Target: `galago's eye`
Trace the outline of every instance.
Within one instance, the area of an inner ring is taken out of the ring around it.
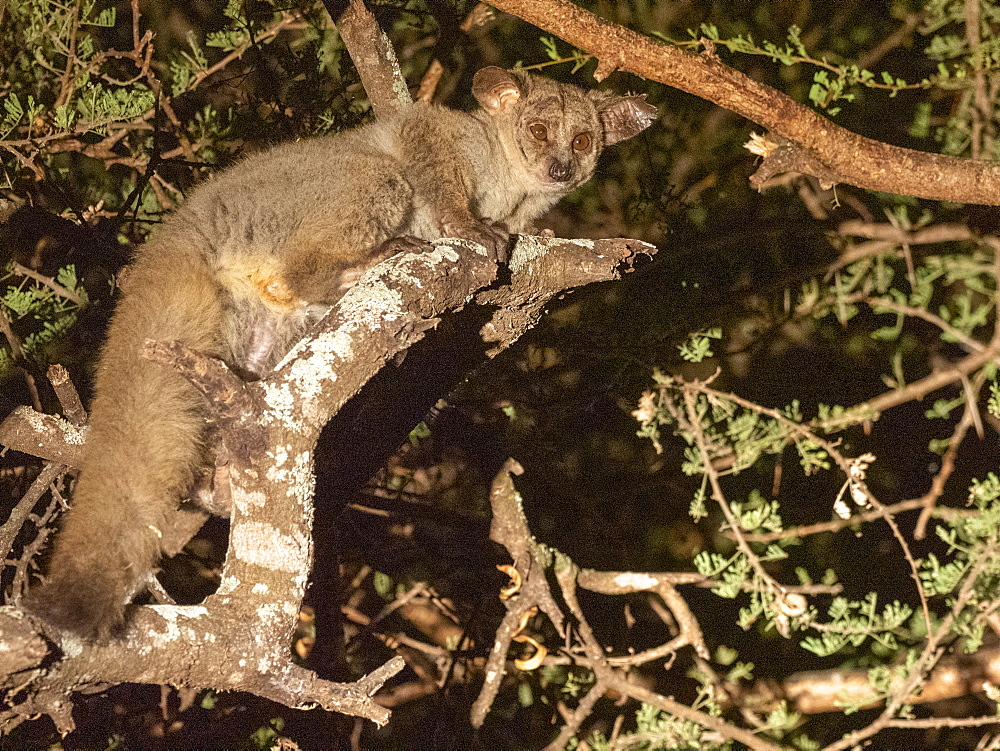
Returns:
[[[547,140],[547,129],[542,123],[535,123],[528,126],[529,131],[534,138],[540,141],[544,141]]]
[[[578,152],[584,152],[590,149],[592,142],[592,138],[591,134],[587,132],[583,132],[576,135],[572,143],[573,149]]]

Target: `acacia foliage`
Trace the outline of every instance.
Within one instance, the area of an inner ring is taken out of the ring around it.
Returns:
[[[930,712],[913,695],[949,651],[979,652],[991,634],[998,561],[996,434],[1000,397],[995,380],[998,227],[992,213],[788,180],[760,196],[747,189],[746,126],[688,97],[650,86],[649,96],[664,112],[663,127],[615,151],[596,180],[548,220],[559,235],[631,235],[653,240],[667,250],[638,280],[573,297],[527,343],[463,387],[377,480],[401,526],[378,526],[360,512],[346,511],[344,551],[351,607],[375,617],[389,604],[396,631],[428,642],[398,608],[399,597],[434,608],[443,593],[463,629],[479,630],[472,647],[459,630],[432,648],[473,670],[490,646],[496,613],[480,548],[488,479],[508,453],[526,465],[521,489],[534,534],[584,564],[605,569],[698,571],[714,581],[711,593],[683,590],[715,660],[699,661],[682,649],[670,671],[637,667],[657,689],[739,724],[749,712],[776,742],[809,748],[835,743],[842,732],[882,733],[882,745],[916,748],[973,745],[988,733],[976,726],[946,730],[905,724]],[[78,229],[59,236],[5,228],[13,258],[79,296],[102,318],[110,307],[106,271],[203,177],[267,143],[351,127],[368,115],[362,90],[323,7],[238,2],[150,6],[135,24],[136,5],[26,1],[7,3],[1,27],[0,148],[6,217],[25,205],[61,216]],[[997,6],[938,0],[923,5],[839,3],[835,7],[603,2],[592,4],[603,16],[699,51],[710,41],[717,55],[865,135],[930,151],[992,159],[997,152]],[[375,6],[412,83],[437,55],[457,75],[441,84],[444,99],[464,105],[465,83],[478,63],[538,65],[548,74],[583,81],[594,64],[576,50],[506,19],[464,35],[455,23],[473,6],[392,2]],[[587,687],[594,675],[578,664],[550,664],[508,682],[483,730],[487,745],[541,745]],[[10,325],[0,362],[5,370],[71,356],[56,346],[79,304],[9,265],[0,305]],[[672,748],[732,745],[648,705],[621,708],[602,700],[579,727],[590,746]],[[869,669],[869,693],[843,697],[853,711],[879,700],[886,708],[811,719],[792,704],[755,705],[764,678],[780,684],[796,669]],[[448,735],[458,748],[469,736],[465,679],[454,672],[446,711],[415,699],[372,742],[425,745]],[[623,655],[666,639],[670,630],[639,596],[589,613],[605,645]],[[350,627],[349,663],[359,673],[384,659],[383,633],[357,619]],[[988,690],[933,710],[962,718],[995,712]],[[285,726],[264,717],[254,729],[268,742]],[[535,627],[550,644],[559,640],[541,618]],[[121,700],[138,717],[142,697]],[[641,81],[617,80],[616,87],[647,88]],[[85,356],[73,374],[86,380]]]

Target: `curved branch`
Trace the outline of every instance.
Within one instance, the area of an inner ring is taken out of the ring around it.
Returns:
[[[860,136],[837,125],[806,106],[722,63],[710,50],[694,56],[672,46],[661,44],[627,28],[608,22],[566,0],[550,0],[542,5],[532,0],[497,0],[493,5],[561,38],[600,59],[595,76],[600,80],[614,70],[622,70],[677,88],[726,108],[761,125],[795,145],[782,144],[783,168],[815,174],[825,182],[842,182],[863,188],[938,200],[1000,206],[1000,163],[944,156],[897,147]]]
[[[467,320],[481,339],[478,357],[470,359],[469,369],[510,345],[536,322],[550,298],[574,286],[621,277],[640,255],[656,253],[654,248],[632,240],[580,241],[520,237],[512,257],[510,282],[479,293],[490,304],[470,305],[475,292],[495,283],[498,268],[481,248],[465,241],[442,239],[426,252],[397,255],[370,271],[266,380],[242,385],[219,363],[177,344],[146,346],[147,356],[181,370],[221,410],[220,431],[229,451],[233,514],[229,547],[219,590],[201,605],[136,607],[121,638],[107,644],[85,645],[65,634],[47,634],[62,645],[63,657],[26,681],[22,675],[0,671],[0,687],[21,692],[0,722],[8,726],[40,711],[51,716],[61,731],[72,729],[65,694],[95,684],[134,682],[248,691],[294,707],[317,705],[384,723],[389,713],[369,696],[403,665],[399,659],[355,684],[330,683],[290,662],[287,649],[312,561],[312,453],[320,430],[368,381],[429,333],[443,314]],[[31,447],[33,431],[53,433],[77,428],[26,411],[16,424],[3,423],[25,448]],[[11,623],[24,617],[12,608],[0,612],[0,652],[25,654]],[[385,409],[385,393],[373,397]]]

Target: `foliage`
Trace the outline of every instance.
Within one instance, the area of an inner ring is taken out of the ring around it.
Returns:
[[[693,656],[690,642],[645,664],[628,660],[676,637],[677,611],[650,592],[582,606],[608,654],[663,695],[791,748],[818,748],[856,732],[884,747],[973,747],[983,733],[960,717],[925,738],[920,697],[951,650],[983,655],[1000,583],[1000,482],[994,450],[999,409],[997,298],[1000,241],[994,219],[967,207],[939,206],[842,187],[826,193],[806,178],[755,195],[747,186],[746,129],[690,98],[649,86],[667,126],[614,149],[596,180],[549,218],[558,235],[638,235],[664,247],[657,261],[626,284],[580,293],[556,307],[528,343],[475,376],[417,428],[371,492],[337,517],[343,557],[347,670],[360,676],[393,648],[410,656],[420,690],[445,685],[446,709],[427,693],[399,705],[387,729],[365,729],[364,744],[401,747],[471,744],[467,710],[499,621],[495,567],[479,517],[496,467],[510,454],[527,467],[518,484],[534,535],[589,567],[626,572],[682,571],[705,577],[707,589],[677,585],[714,656]],[[67,335],[82,312],[107,313],[84,282],[157,224],[200,179],[268,143],[351,128],[369,114],[356,73],[321,4],[221,3],[144,8],[138,22],[124,3],[18,0],[0,8],[0,189],[13,206],[41,207],[102,238],[98,254],[41,241],[12,251],[0,279],[0,312],[12,331],[0,335],[0,377],[65,358]],[[589,3],[609,19],[741,68],[865,135],[959,156],[996,157],[999,6],[982,1],[969,29],[969,2],[893,3],[894,20],[874,4],[790,9],[790,4]],[[396,45],[408,81],[417,82],[435,56],[462,77],[486,60],[586,83],[595,63],[587,54],[506,18],[466,35],[443,32],[475,4],[372,3]],[[590,658],[570,646],[580,619],[564,635],[537,615],[532,638],[552,650],[537,670],[512,669],[478,740],[497,747],[543,746],[599,683]],[[642,701],[622,707],[599,696],[568,746],[596,748],[730,748],[736,745],[698,723]],[[760,698],[795,672],[829,669],[863,673],[866,688],[839,696],[839,711],[817,717],[798,710],[791,697]],[[277,716],[269,705],[226,737],[228,745],[268,745],[314,732],[302,716]],[[210,693],[176,722],[220,726],[239,711]],[[188,552],[186,579],[211,579],[212,543]],[[446,82],[452,104],[467,105],[462,83]],[[154,700],[145,713],[169,730],[165,710]],[[129,696],[116,716],[140,713],[141,700]],[[143,745],[124,724],[118,743]],[[643,82],[617,80],[614,87],[648,89]]]
[[[60,346],[67,332],[75,322],[81,306],[87,304],[87,293],[78,282],[74,265],[69,265],[60,269],[52,283],[25,274],[12,261],[0,276],[0,313],[9,323],[12,332],[5,338],[6,346],[0,348],[0,379],[9,377],[19,359],[30,363],[40,369],[59,360]],[[10,342],[12,337],[17,348],[17,358]]]
[[[957,347],[969,363],[976,353],[999,351],[995,324],[998,268],[993,240],[940,245],[912,257],[908,247],[881,249],[804,282],[792,301],[789,320],[818,330],[826,323],[847,326],[862,316],[854,334],[878,343],[882,361],[893,365],[893,373],[882,376],[889,389],[884,395],[851,405],[817,405],[808,417],[797,400],[782,409],[768,408],[711,386],[719,372],[706,382],[656,374],[657,390],[645,393],[634,414],[641,426],[638,433],[666,451],[666,430],[684,442],[683,460],[678,467],[683,473],[701,478],[692,498],[691,515],[696,520],[716,516],[706,505],[709,497],[724,515],[722,530],[732,537],[736,548],[726,552],[701,551],[693,560],[698,571],[715,580],[714,593],[748,602],[739,610],[741,628],[772,629],[786,638],[797,638],[802,648],[821,657],[856,654],[870,640],[871,657],[886,663],[870,670],[871,693],[844,700],[850,712],[882,700],[902,713],[901,687],[923,684],[940,656],[935,647],[959,639],[967,652],[981,649],[997,583],[1000,483],[991,471],[984,478],[970,478],[968,504],[975,510],[957,515],[944,514],[933,529],[947,547],[921,557],[914,552],[922,544],[901,534],[894,517],[900,512],[890,503],[880,501],[887,488],[878,489],[867,478],[869,471],[878,466],[875,456],[844,454],[843,446],[858,447],[866,443],[857,431],[879,420],[881,411],[897,407],[934,389],[919,389],[921,381],[908,385],[902,362],[916,347],[933,347],[933,341],[914,342],[914,328],[930,325],[942,347]],[[832,531],[857,523],[861,512],[888,523],[919,587],[907,596],[916,606],[896,600],[881,605],[877,590],[856,598],[832,596],[824,614],[794,591],[819,579],[834,586],[837,576],[815,568],[820,560],[795,570],[797,582],[778,581],[767,564],[787,559],[809,534],[782,521],[783,507],[824,496],[840,524],[820,525]],[[941,399],[923,417],[950,421],[954,432],[946,439],[929,440],[927,450],[953,456],[978,408],[979,394],[989,393],[986,409],[996,410],[995,369],[988,359],[957,376],[967,387]],[[726,490],[725,478],[756,472],[755,477],[767,480],[793,453],[805,484],[787,499],[761,487],[747,491],[745,482]],[[905,210],[889,214],[895,225],[912,232],[932,221],[927,215],[918,223],[907,222]],[[822,482],[822,476],[837,471],[843,480]],[[945,500],[940,491],[927,497],[931,503]],[[896,668],[888,665],[903,654],[906,662]],[[748,501],[732,500],[738,486]]]

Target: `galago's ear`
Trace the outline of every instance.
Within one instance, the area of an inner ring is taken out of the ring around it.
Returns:
[[[646,94],[641,95],[615,96],[597,100],[596,104],[599,118],[603,126],[603,144],[607,146],[633,137],[647,128],[654,122],[658,113],[657,108],[645,101]]]
[[[508,71],[495,66],[488,66],[477,71],[473,80],[472,93],[483,108],[492,113],[507,111],[518,102],[522,94],[520,86]]]

